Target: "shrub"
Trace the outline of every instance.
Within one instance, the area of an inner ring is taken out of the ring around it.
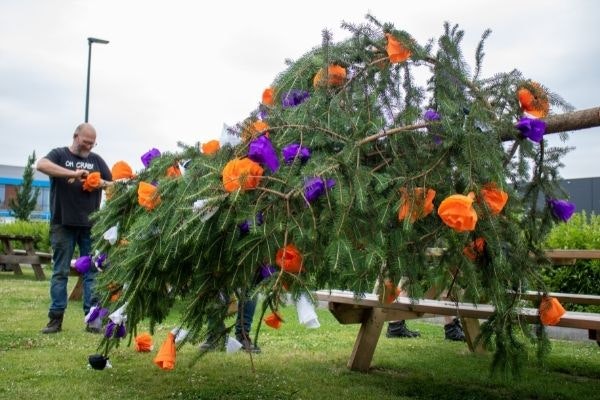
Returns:
[[[550,291],[570,293],[600,295],[600,260],[578,260],[575,265],[565,266],[552,266],[542,269],[543,278]],[[600,216],[593,213],[589,216],[584,212],[574,214],[568,222],[556,225],[551,231],[546,240],[545,247],[551,249],[600,249]],[[600,312],[600,306],[566,305],[569,310]]]
[[[0,234],[17,235],[30,235],[35,237],[38,239],[35,245],[36,250],[44,252],[50,252],[49,226],[49,222],[33,221],[17,221],[13,222],[0,224]],[[13,243],[17,248],[21,244]]]

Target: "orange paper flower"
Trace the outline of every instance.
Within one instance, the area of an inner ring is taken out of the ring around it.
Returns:
[[[418,219],[422,218],[430,214],[433,210],[433,200],[436,194],[435,190],[418,187],[413,189],[413,193],[409,196],[407,191],[404,187],[400,189],[401,195],[401,202],[398,214],[399,221],[401,221],[408,217],[410,218],[410,222],[413,223]]]
[[[129,164],[124,161],[117,161],[112,167],[111,171],[113,180],[124,179],[130,179],[136,177],[133,173],[132,169]]]
[[[166,175],[167,176],[172,178],[176,178],[182,176],[181,171],[178,165],[174,165],[167,168]]]
[[[386,304],[390,304],[394,302],[399,295],[400,295],[401,291],[391,280],[387,279],[384,281],[383,294],[383,302]]]
[[[142,333],[135,337],[135,347],[136,351],[141,352],[149,352],[151,351],[153,346],[152,337],[149,333],[145,332]]]
[[[303,257],[301,253],[294,244],[289,244],[283,248],[279,249],[276,254],[276,263],[282,270],[292,274],[296,274],[302,271],[303,264]]]
[[[539,83],[530,81],[520,88],[518,89],[517,94],[521,109],[532,116],[538,118],[543,118],[547,116],[549,111],[549,105],[547,93],[544,90]]]
[[[169,332],[166,339],[161,346],[156,356],[153,361],[158,367],[164,370],[172,370],[175,366],[176,356],[175,337],[173,333]]]
[[[539,308],[539,313],[540,319],[543,325],[556,325],[564,314],[565,310],[558,300],[556,298],[548,296],[543,296]]]
[[[469,259],[474,262],[479,257],[483,254],[485,247],[485,240],[481,237],[476,238],[476,239],[463,249],[463,254]]]
[[[442,201],[438,209],[438,214],[444,223],[451,228],[458,232],[470,231],[474,230],[478,219],[476,212],[472,206],[474,194],[470,192],[468,196],[460,195],[452,195]]]
[[[271,87],[264,89],[262,96],[262,104],[266,105],[267,106],[273,106],[274,102],[274,89]]]
[[[211,140],[211,141],[204,143],[201,147],[202,153],[209,155],[214,154],[220,149],[220,142],[217,140]]]
[[[275,312],[270,314],[264,318],[264,322],[270,327],[275,329],[279,329],[283,320],[278,313]]]
[[[244,129],[242,133],[242,138],[244,141],[248,141],[261,135],[264,133],[269,138],[269,126],[267,122],[260,120],[256,120]]]
[[[346,80],[346,69],[340,65],[334,64],[328,65],[327,76],[327,85],[335,87],[336,86],[340,86],[344,84]],[[313,79],[313,86],[316,87],[320,86],[325,85],[324,78],[325,71],[322,67],[315,75]]]
[[[480,192],[480,193],[492,214],[496,215],[500,213],[504,207],[508,199],[508,194],[502,190],[498,189],[495,183],[491,183],[484,185]]]
[[[386,50],[391,63],[398,63],[403,62],[410,58],[411,54],[410,50],[408,49],[390,33],[386,33],[387,44]]]
[[[91,192],[101,187],[102,180],[101,177],[100,172],[92,172],[87,175],[86,179],[83,183],[83,190]]]
[[[247,190],[257,187],[263,174],[263,168],[257,163],[248,158],[238,159],[237,158],[228,162],[225,166],[222,173],[222,180],[224,187],[227,192],[232,192],[238,189]]]
[[[156,207],[160,202],[160,197],[157,192],[157,187],[149,183],[144,182],[140,182],[138,188],[138,203],[147,210],[150,211]]]

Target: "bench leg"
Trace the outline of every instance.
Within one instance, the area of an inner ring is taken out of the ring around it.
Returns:
[[[46,278],[41,264],[31,264],[31,266],[34,272],[36,280],[45,280]]]
[[[73,288],[71,292],[68,300],[73,301],[78,301],[82,299],[83,285],[83,277],[82,275],[78,275],[76,284]]]
[[[367,317],[362,323],[348,364],[348,368],[353,371],[368,372],[383,326],[385,322],[385,317],[383,309],[377,308],[369,310]]]
[[[479,336],[480,332],[480,327],[479,320],[474,318],[461,318],[461,322],[465,336],[468,347],[471,352],[481,353],[485,352],[481,342],[475,347],[475,339]]]

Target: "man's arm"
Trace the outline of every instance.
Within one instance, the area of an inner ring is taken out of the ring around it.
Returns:
[[[78,179],[80,180],[85,179],[89,172],[83,169],[71,170],[60,166],[54,163],[48,159],[44,157],[37,162],[36,169],[41,172],[51,177],[62,178]]]

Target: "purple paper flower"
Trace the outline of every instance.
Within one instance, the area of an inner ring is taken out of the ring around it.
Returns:
[[[238,225],[239,230],[241,235],[244,235],[248,233],[250,229],[252,222],[251,220],[245,220],[245,221],[239,224]],[[258,212],[256,215],[256,219],[255,219],[257,226],[258,226],[262,225],[263,221],[263,216],[262,212]]]
[[[425,121],[439,121],[441,118],[439,113],[432,109],[427,109],[423,116],[423,117]]]
[[[441,145],[443,142],[443,140],[441,136],[436,134],[434,134],[432,138],[433,141],[435,145]]]
[[[527,138],[532,141],[538,143],[542,141],[546,128],[546,124],[543,120],[532,118],[522,117],[515,126],[519,130],[523,137]]]
[[[75,262],[74,267],[81,275],[86,274],[90,269],[93,263],[92,261],[92,257],[88,255],[86,256],[82,256],[78,258]]]
[[[111,320],[106,326],[105,330],[105,334],[104,334],[106,338],[112,338],[115,328],[117,325]]]
[[[311,152],[309,148],[302,146],[297,143],[292,143],[282,148],[282,153],[285,163],[289,164],[293,163],[294,159],[298,157],[300,159],[301,163],[305,163],[311,156]]]
[[[311,203],[318,199],[328,189],[329,189],[335,185],[335,180],[333,179],[324,180],[320,177],[315,177],[306,180],[304,187],[304,194],[307,202]]]
[[[157,157],[160,157],[161,154],[159,150],[155,148],[152,148],[141,156],[141,160],[145,167],[148,168],[152,160]]]
[[[301,104],[307,100],[310,96],[309,92],[307,91],[297,89],[293,89],[285,93],[282,97],[282,106],[285,110],[285,108],[290,108],[295,107]]]
[[[266,279],[272,275],[277,271],[276,268],[269,264],[265,264],[260,267],[259,272],[261,280],[262,280]]]
[[[277,171],[279,167],[279,160],[277,154],[274,147],[269,139],[266,135],[261,135],[255,139],[249,144],[248,155],[249,158],[254,161],[265,165],[273,172]]]
[[[101,307],[97,306],[93,306],[90,310],[89,314],[85,317],[85,322],[90,323],[94,322],[97,318],[101,319],[105,318],[108,314],[109,310],[106,308]]]
[[[554,199],[549,199],[548,204],[550,208],[553,215],[559,220],[564,222],[568,221],[576,210],[576,205],[566,200]]]
[[[115,324],[112,320],[106,325],[105,332],[105,337],[109,339],[113,337],[118,338],[122,338],[126,336],[126,329],[124,324]]]
[[[107,254],[105,253],[100,253],[95,259],[95,264],[97,268],[103,268],[105,262],[107,257]]]

